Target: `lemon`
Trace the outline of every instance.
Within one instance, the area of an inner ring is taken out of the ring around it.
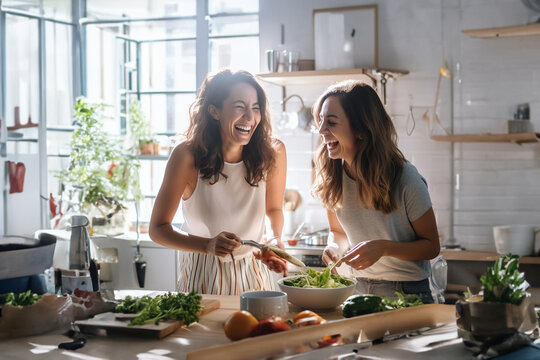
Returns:
[[[229,339],[233,340],[239,340],[247,337],[250,333],[259,323],[257,319],[248,311],[243,310],[241,311],[237,311],[231,314],[226,320],[224,326],[224,330],[225,334]]]

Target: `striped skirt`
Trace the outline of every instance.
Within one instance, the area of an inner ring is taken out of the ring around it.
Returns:
[[[179,251],[177,291],[182,292],[188,292],[194,290],[202,294],[233,295],[239,295],[243,292],[247,291],[262,290],[274,290],[273,280],[272,275],[268,267],[251,255],[246,256],[238,260],[223,262],[215,255]]]

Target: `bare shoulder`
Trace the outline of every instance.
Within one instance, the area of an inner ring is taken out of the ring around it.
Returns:
[[[186,142],[182,142],[177,145],[173,150],[169,159],[169,165],[167,165],[179,170],[186,171],[192,170],[195,171],[195,163],[193,153],[190,146]]]
[[[286,159],[286,148],[283,142],[280,140],[276,138],[274,138],[273,141],[273,146],[276,152],[276,157],[277,161],[279,161],[283,159]]]

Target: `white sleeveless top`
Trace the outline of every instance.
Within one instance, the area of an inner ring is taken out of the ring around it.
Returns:
[[[188,200],[182,200],[182,207],[184,222],[181,229],[189,234],[204,237],[213,237],[224,231],[232,232],[243,240],[253,240],[260,243],[264,231],[266,208],[266,182],[262,181],[255,187],[248,184],[245,179],[246,173],[246,168],[243,161],[236,163],[224,163],[223,173],[227,175],[226,179],[221,176],[215,184],[211,185],[207,180],[203,180],[199,174],[195,190]],[[253,253],[254,247],[243,246],[233,252],[235,261]],[[228,262],[233,259],[229,256],[219,257],[220,261]]]

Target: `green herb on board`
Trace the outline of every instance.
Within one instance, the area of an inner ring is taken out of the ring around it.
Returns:
[[[397,298],[380,297],[375,295],[353,295],[346,299],[343,304],[342,313],[344,317],[348,318],[361,315],[385,311],[398,309],[415,306],[422,305],[423,303],[420,297],[415,294],[408,294],[404,295],[396,291]]]
[[[40,300],[42,296],[32,292],[33,291],[29,290],[22,293],[15,293],[11,292],[6,295],[6,304],[14,306],[26,306],[34,304]]]
[[[124,313],[132,313],[138,315],[127,325],[141,325],[146,323],[153,322],[157,325],[162,320],[183,320],[186,325],[188,325],[199,320],[198,314],[202,309],[201,301],[202,297],[197,292],[193,291],[187,295],[182,293],[175,294],[169,293],[152,297],[146,296],[139,298],[128,297],[117,306],[114,311]]]

